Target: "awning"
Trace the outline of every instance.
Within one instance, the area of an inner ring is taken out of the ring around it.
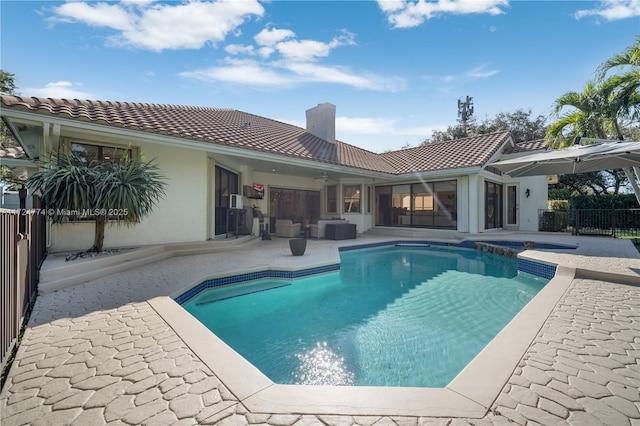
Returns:
[[[551,150],[540,153],[504,160],[490,164],[506,174],[513,177],[566,174],[574,174],[613,169],[624,169],[634,189],[637,198],[640,204],[640,193],[638,182],[640,175],[640,142],[611,141],[590,145],[574,145],[565,149]]]
[[[555,150],[494,162],[491,166],[495,167],[504,173],[513,177],[560,174],[573,174],[612,169],[640,166],[640,142],[612,142],[593,145],[576,145],[563,149]]]

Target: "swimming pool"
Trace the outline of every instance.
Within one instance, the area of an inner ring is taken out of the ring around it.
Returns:
[[[340,271],[294,280],[266,279],[203,291],[183,303],[183,307],[276,383],[328,385],[445,387],[548,281],[519,271],[517,262],[473,250],[426,247],[379,248],[341,253]]]

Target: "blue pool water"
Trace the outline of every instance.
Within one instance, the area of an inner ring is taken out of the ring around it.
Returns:
[[[445,387],[549,280],[517,271],[516,261],[473,250],[423,247],[390,247],[342,253],[340,271],[294,280],[267,279],[205,290],[182,305],[219,337],[276,383],[289,384]]]

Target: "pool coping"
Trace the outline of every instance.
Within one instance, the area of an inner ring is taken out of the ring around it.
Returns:
[[[153,308],[167,323],[194,353],[252,413],[281,413],[343,415],[380,415],[483,418],[504,387],[545,322],[575,277],[577,269],[558,265],[555,276],[545,286],[473,360],[444,388],[348,386],[315,386],[275,384],[254,366],[231,348],[184,309],[172,297],[158,297],[148,301]],[[518,256],[534,262],[547,263],[527,256]]]

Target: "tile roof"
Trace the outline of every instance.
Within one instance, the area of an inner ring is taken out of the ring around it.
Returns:
[[[10,147],[6,148],[0,148],[0,158],[5,158],[18,159],[25,158],[26,156],[22,147]]]
[[[296,126],[233,109],[121,102],[23,97],[1,95],[1,108],[17,110],[84,121],[106,126],[123,128],[196,141],[239,148],[328,163],[360,169],[393,174],[400,174],[415,171],[427,171],[484,165],[508,138],[508,132],[499,133],[450,141],[432,143],[415,148],[379,154],[338,141],[333,144],[311,134],[304,129]]]
[[[512,148],[504,151],[504,154],[509,154],[527,152],[535,151],[540,150],[545,150],[549,148],[548,142],[544,139],[539,139],[535,140],[527,141],[518,143]]]
[[[412,148],[381,154],[394,168],[399,173],[409,173],[417,171],[431,171],[478,166],[484,166],[491,158],[510,137],[510,132],[499,132],[452,140],[433,142]]]

